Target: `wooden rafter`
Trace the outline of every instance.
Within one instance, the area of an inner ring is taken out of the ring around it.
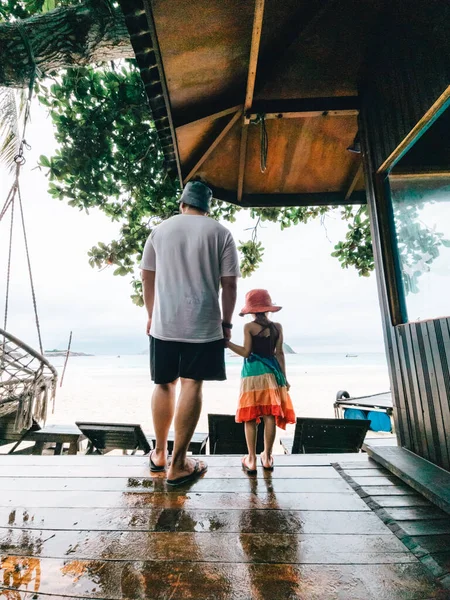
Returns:
[[[329,116],[344,116],[357,115],[359,111],[359,98],[355,96],[338,96],[334,97],[285,99],[254,100],[248,115],[253,116],[259,113],[264,113],[267,118],[298,118],[320,116],[325,114]],[[186,126],[210,122],[227,115],[236,113],[244,105],[233,105],[233,97],[219,103],[213,104],[207,102],[173,115],[174,125],[176,129]]]
[[[174,125],[176,129],[189,125],[197,125],[203,123],[207,123],[236,112],[243,108],[243,105],[236,105],[238,106],[229,105],[222,108],[216,108],[209,102],[203,107],[198,108],[193,111],[174,116]]]
[[[218,145],[227,134],[242,115],[242,108],[236,112],[236,113],[225,126],[218,136],[217,136],[212,144],[208,148],[194,166],[184,180],[185,185],[197,172],[208,157]]]
[[[349,200],[356,187],[357,183],[361,176],[363,171],[363,164],[361,160],[352,178],[348,189],[345,196],[345,201]]]
[[[244,105],[244,113],[248,111],[252,106],[256,77],[257,68],[264,12],[264,0],[255,0],[255,9],[253,25],[251,45],[249,67],[247,81],[246,93]],[[242,198],[247,148],[248,128],[244,116],[242,120],[242,127],[239,164],[237,197],[240,202]]]

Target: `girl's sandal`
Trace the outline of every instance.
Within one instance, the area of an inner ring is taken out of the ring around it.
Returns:
[[[257,474],[257,470],[255,469],[250,469],[247,465],[245,461],[246,461],[246,456],[241,460],[242,468],[247,475],[255,475]]]
[[[262,456],[260,456],[260,461],[262,466],[264,470],[268,471],[272,471],[274,470],[273,457],[272,455],[271,460],[270,466],[265,466],[263,462]]]

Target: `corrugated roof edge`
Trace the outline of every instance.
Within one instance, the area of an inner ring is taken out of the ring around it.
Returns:
[[[142,0],[119,0],[129,34],[131,43],[136,59],[147,96],[163,154],[168,173],[174,176],[178,176],[177,159],[172,133],[171,124],[162,83],[163,76],[160,72],[145,8]]]

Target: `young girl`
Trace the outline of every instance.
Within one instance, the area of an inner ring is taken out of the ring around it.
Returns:
[[[263,469],[273,470],[273,461],[272,452],[277,426],[285,430],[287,423],[296,423],[296,418],[288,391],[290,387],[286,379],[285,358],[283,348],[283,332],[281,324],[271,322],[266,313],[280,311],[281,307],[273,305],[269,294],[266,290],[256,289],[247,293],[245,306],[239,316],[250,314],[254,315],[254,320],[244,326],[244,346],[240,346],[228,341],[227,347],[244,358],[242,373],[240,397],[235,422],[244,422],[248,453],[242,460],[242,467],[249,474],[256,474],[257,461],[256,456],[257,426],[264,418],[264,452],[259,456]]]

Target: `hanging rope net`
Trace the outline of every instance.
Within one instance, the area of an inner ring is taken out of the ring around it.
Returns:
[[[33,419],[37,421],[45,421],[49,402],[54,403],[58,376],[56,369],[50,364],[46,358],[23,342],[0,328],[0,419],[6,415],[16,411],[15,430],[19,431],[30,428],[33,423]]]

